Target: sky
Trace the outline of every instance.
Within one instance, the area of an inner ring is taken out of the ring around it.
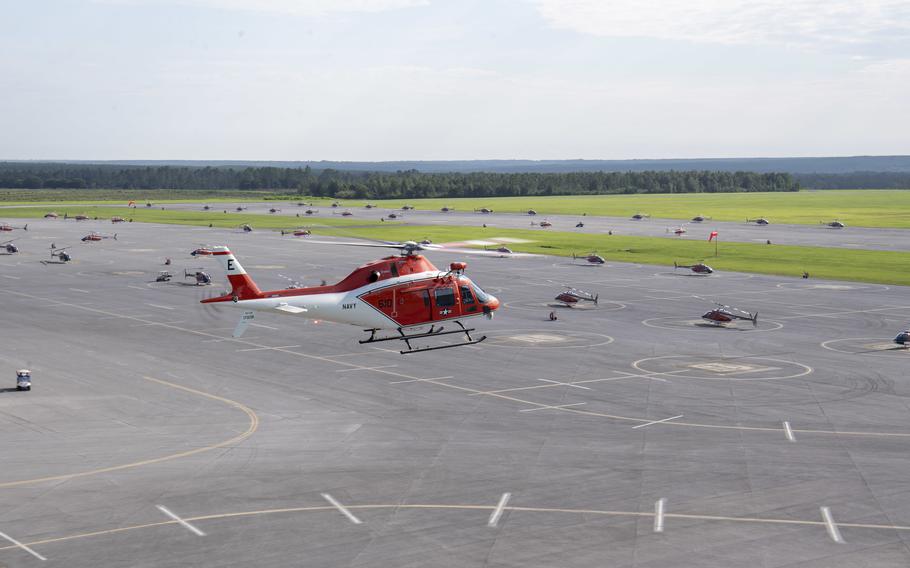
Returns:
[[[910,3],[905,0],[446,0],[0,0],[4,21],[0,53],[0,159],[86,159],[312,160],[591,159],[820,156],[910,154]]]

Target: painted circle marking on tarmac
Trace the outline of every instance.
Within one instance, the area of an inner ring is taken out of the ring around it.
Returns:
[[[494,330],[486,333],[487,337],[486,344],[501,347],[510,347],[528,349],[562,349],[595,347],[609,344],[614,341],[613,337],[603,334],[591,332],[569,331],[558,329],[544,330],[537,329],[518,329]]]
[[[758,356],[733,357],[721,359],[715,358],[705,358],[683,355],[670,355],[640,359],[632,363],[632,367],[641,372],[655,375],[668,374],[675,378],[702,380],[737,381],[766,381],[791,379],[804,376],[813,372],[812,367],[792,361]],[[777,371],[784,371],[789,367],[794,372],[784,375],[765,375]],[[685,367],[706,374],[685,374]],[[670,360],[690,359],[690,362],[678,363]],[[652,370],[649,366],[657,367]]]
[[[820,343],[821,347],[828,350],[852,355],[861,354],[884,353],[893,353],[899,355],[903,355],[910,354],[910,348],[900,346],[894,343],[892,338],[870,337],[860,337],[856,338],[847,338],[830,340]],[[847,345],[842,347],[837,345],[842,343]]]
[[[642,324],[648,327],[678,331],[679,330],[708,329],[730,330],[741,332],[766,332],[775,331],[783,328],[783,324],[779,322],[771,320],[758,320],[758,327],[753,327],[750,321],[739,320],[735,320],[722,326],[713,324],[701,318],[689,318],[660,317],[656,318],[650,318],[642,321]]]

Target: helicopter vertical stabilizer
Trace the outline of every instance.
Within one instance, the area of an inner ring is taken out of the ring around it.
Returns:
[[[261,291],[252,279],[246,272],[228,248],[224,246],[212,247],[212,256],[218,260],[227,273],[227,277],[232,286],[230,295],[230,299],[239,300],[245,300],[263,297]]]

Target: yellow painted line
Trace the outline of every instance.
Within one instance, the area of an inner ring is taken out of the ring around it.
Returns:
[[[824,520],[808,520],[753,517],[738,517],[664,512],[664,518],[727,522],[825,527]],[[539,507],[505,506],[502,511],[642,518],[655,518],[655,512]],[[188,522],[194,522],[262,516],[266,515],[337,511],[333,505],[281,508],[205,515],[183,518]],[[347,505],[346,508],[352,510],[400,510],[481,511],[495,512],[499,505],[418,504],[371,504],[369,505]],[[127,532],[170,525],[179,524],[174,520],[164,521],[107,529],[27,542],[25,546],[34,546]],[[857,523],[838,523],[839,527],[910,531],[910,526]],[[0,547],[0,551],[19,548],[15,545]]]
[[[244,412],[249,417],[249,424],[247,430],[240,434],[231,438],[215,444],[187,451],[145,460],[80,472],[0,483],[0,488],[6,488],[52,481],[58,481],[90,476],[139,467],[191,456],[241,442],[252,435],[259,428],[259,419],[255,412],[241,403],[222,397],[159,379],[145,376],[146,380],[220,402]]]

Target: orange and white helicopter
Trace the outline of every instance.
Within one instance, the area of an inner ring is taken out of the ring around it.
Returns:
[[[81,238],[81,242],[96,242],[101,241],[104,239],[110,239],[117,240],[117,232],[112,235],[106,235],[93,231]]]
[[[261,291],[228,248],[223,246],[212,247],[212,254],[226,271],[232,290],[224,295],[204,300],[200,303],[237,307],[246,310],[234,331],[234,337],[240,337],[254,317],[254,311],[289,314],[358,326],[371,334],[361,344],[395,340],[404,341],[407,347],[401,354],[441,349],[480,343],[486,336],[474,340],[470,333],[476,329],[464,326],[463,321],[480,316],[491,318],[500,305],[500,301],[480,288],[464,275],[466,262],[452,262],[448,271],[442,271],[417,252],[428,250],[445,250],[485,255],[485,251],[446,249],[438,245],[424,244],[409,241],[402,243],[324,243],[401,249],[401,255],[386,257],[363,265],[336,284]],[[410,342],[416,339],[432,338],[451,334],[464,334],[464,342],[415,349]],[[379,330],[394,330],[397,334],[377,338]],[[446,330],[443,324],[454,324],[457,328]],[[426,331],[418,329],[429,325]]]
[[[28,231],[27,230],[27,224],[21,227],[12,226],[7,223],[3,223],[1,224],[0,225],[0,231],[5,232],[10,232],[16,229],[20,229]]]

